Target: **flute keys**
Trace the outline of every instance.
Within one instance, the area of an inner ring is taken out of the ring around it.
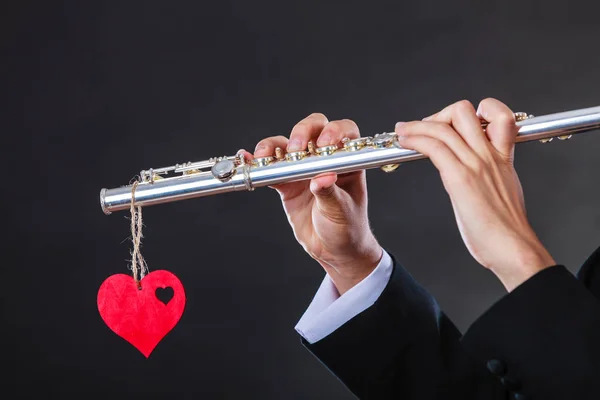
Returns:
[[[533,115],[530,115],[525,112],[515,112],[514,114],[516,123],[517,122],[522,121],[533,117]]]
[[[252,162],[254,166],[259,167],[264,167],[270,165],[275,159],[275,158],[271,156],[266,156],[268,157],[263,157],[254,159]]]
[[[393,142],[396,137],[396,133],[383,133],[381,134],[376,134],[374,138],[371,140],[371,144],[376,148],[384,148],[392,146]]]
[[[345,138],[342,141],[342,142],[344,146],[344,149],[348,151],[357,151],[365,147],[368,142],[370,138],[366,137],[362,138],[360,138],[349,140],[351,139]]]
[[[279,161],[283,160],[285,158],[283,154],[283,150],[279,147],[278,146],[275,150],[275,158]]]
[[[383,165],[381,168],[381,170],[387,173],[389,173],[394,171],[401,165],[399,164],[389,164],[387,165]]]
[[[565,135],[557,136],[558,139],[562,141],[570,139],[573,136],[570,134]],[[539,141],[542,143],[547,143],[552,141],[553,139],[553,137],[549,137],[549,138],[540,139]]]
[[[301,160],[306,157],[307,153],[306,151],[298,151],[294,152],[288,153],[285,155],[285,159],[288,161],[297,161]]]
[[[560,140],[567,140],[571,138],[573,136],[570,134],[566,135],[557,136],[557,138]],[[550,138],[539,139],[540,143],[548,143],[552,141],[553,139],[553,137],[548,137]]]
[[[242,153],[244,152],[239,152],[241,153],[236,154],[234,160],[235,165],[238,166],[244,166],[246,163],[246,159],[244,154]]]
[[[212,175],[217,179],[223,182],[228,181],[232,177],[235,172],[235,165],[234,161],[230,160],[227,158],[223,158],[217,162],[212,166],[211,171]]]
[[[336,145],[328,145],[330,146],[325,146],[317,148],[316,150],[316,154],[320,156],[325,156],[332,155],[338,149]]]

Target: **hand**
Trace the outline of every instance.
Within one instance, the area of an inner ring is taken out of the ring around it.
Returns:
[[[445,188],[450,198],[462,238],[472,256],[482,265],[495,273],[509,292],[542,269],[556,264],[539,240],[527,220],[521,185],[513,165],[515,139],[518,131],[512,111],[504,104],[494,99],[487,99],[480,102],[477,113],[469,101],[460,101],[421,121],[396,124],[396,130],[401,146],[415,150],[429,157],[439,171]],[[490,122],[485,131],[481,127],[480,117]]]
[[[340,294],[344,293],[371,273],[381,259],[383,250],[370,230],[367,213],[367,193],[365,171],[360,171],[339,175],[332,173],[322,174],[309,181],[303,181],[280,184],[273,187],[279,192],[287,216],[296,238],[310,256],[319,262],[331,278]],[[289,140],[283,136],[270,137],[259,142],[253,155],[246,151],[242,150],[247,159],[272,156],[277,147],[285,149],[289,152],[305,150],[310,139],[319,147],[337,144],[345,137],[352,139],[359,137],[359,129],[352,120],[328,121],[324,114],[312,114],[297,124],[292,130]]]

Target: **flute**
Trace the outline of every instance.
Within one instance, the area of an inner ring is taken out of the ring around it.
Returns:
[[[327,172],[346,173],[364,169],[379,168],[386,172],[392,172],[402,163],[427,157],[413,150],[405,149],[398,144],[396,133],[381,133],[373,136],[342,140],[341,144],[316,148],[311,141],[306,151],[298,151],[285,154],[278,148],[274,156],[246,160],[242,154],[212,158],[204,161],[184,163],[157,169],[141,170],[138,184],[109,189],[103,188],[100,193],[100,205],[105,214],[130,208],[133,199],[134,206],[147,206],[206,196],[235,191],[252,191],[256,188],[295,181],[306,180]],[[570,138],[572,134],[594,130],[600,127],[600,106],[533,117],[524,113],[515,113],[516,123],[519,129],[516,142],[526,142],[536,140],[545,143],[556,137],[562,140]],[[484,130],[488,122],[482,121]]]

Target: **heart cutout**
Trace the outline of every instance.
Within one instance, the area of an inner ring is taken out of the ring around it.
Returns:
[[[168,287],[164,288],[158,287],[155,292],[155,295],[158,299],[160,301],[164,304],[167,305],[169,301],[173,298],[174,294],[174,291],[172,287]]]
[[[169,271],[163,270],[157,270],[146,275],[140,282],[140,289],[130,275],[116,274],[107,278],[100,287],[97,298],[98,309],[103,320],[111,330],[134,346],[147,358],[158,344],[175,326],[181,318],[185,305],[186,299],[183,286],[177,277]],[[172,288],[172,297],[165,302],[156,296],[161,288],[161,296],[169,291],[164,288]]]

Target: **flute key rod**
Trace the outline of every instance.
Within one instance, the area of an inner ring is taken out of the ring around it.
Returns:
[[[315,149],[314,144],[306,151],[284,154],[283,149],[277,148],[274,156],[248,161],[239,155],[214,158],[203,161],[144,171],[140,173],[141,180],[135,188],[135,205],[146,206],[242,190],[253,190],[258,187],[309,179],[326,172],[346,173],[360,170],[380,167],[387,172],[393,171],[402,163],[425,158],[425,156],[415,151],[402,148],[397,142],[395,133],[382,133],[374,136],[343,140],[340,147],[333,145]],[[518,143],[537,140],[547,142],[556,137],[563,140],[568,139],[573,134],[600,128],[600,106],[575,110],[535,117],[522,113],[515,114],[519,131],[516,141]],[[101,190],[100,197],[101,208],[107,214],[117,211],[129,209],[132,198],[132,186],[124,186],[119,188]],[[487,124],[484,120],[481,128],[486,129]],[[170,177],[170,173],[181,173]]]

